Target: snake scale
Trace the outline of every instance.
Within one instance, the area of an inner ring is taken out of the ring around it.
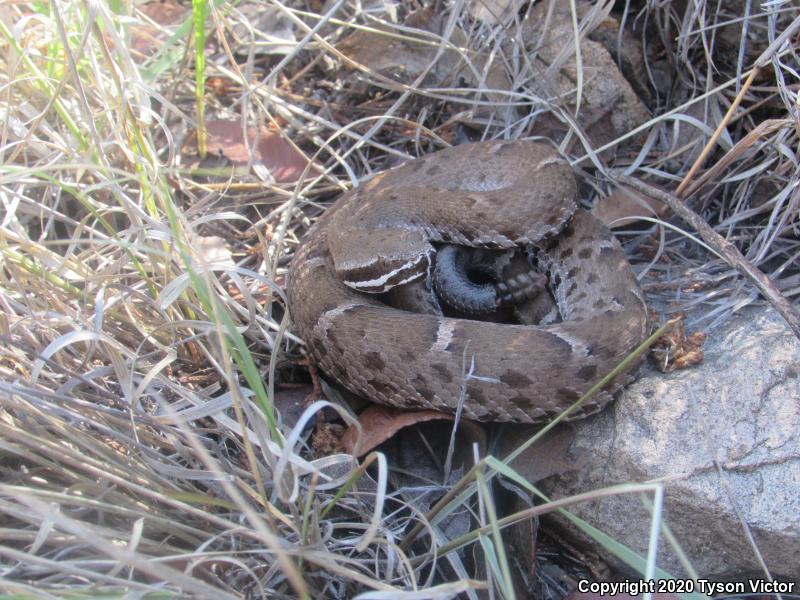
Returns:
[[[289,307],[296,330],[306,342],[308,352],[325,373],[355,393],[385,405],[455,412],[461,402],[464,417],[484,421],[545,422],[560,414],[642,342],[647,334],[647,312],[642,292],[619,243],[605,226],[577,206],[577,186],[569,164],[547,145],[531,141],[490,141],[462,145],[439,151],[378,174],[342,196],[319,219],[293,257],[289,267],[287,287]],[[563,321],[546,325],[505,324],[409,312],[385,305],[374,295],[398,285],[429,277],[438,243],[507,250],[529,248],[543,273]],[[631,377],[635,365],[587,402],[573,418],[599,411]]]

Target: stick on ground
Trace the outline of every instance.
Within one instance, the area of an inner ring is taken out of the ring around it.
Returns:
[[[748,261],[734,245],[716,232],[698,215],[676,196],[652,186],[636,178],[624,175],[617,175],[617,181],[633,188],[640,192],[665,203],[679,216],[694,228],[705,242],[743,275],[750,280],[786,321],[796,336],[800,340],[800,313],[761,270]]]

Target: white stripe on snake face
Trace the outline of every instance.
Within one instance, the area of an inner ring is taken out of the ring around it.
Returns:
[[[416,280],[430,271],[434,251],[431,246],[428,251],[420,253],[416,257],[400,266],[372,280],[353,280],[345,279],[344,283],[350,287],[359,291],[370,293],[382,293],[388,291],[393,288]],[[410,275],[388,285],[387,284],[392,278],[410,269]],[[423,260],[427,260],[427,271],[421,271],[416,270]]]
[[[443,352],[452,341],[454,329],[458,322],[453,319],[445,319],[440,319],[440,323],[437,332],[435,341],[431,347],[430,350],[434,352]]]
[[[385,292],[392,288],[418,279],[425,274],[425,270],[421,272],[412,270],[410,275],[389,285],[386,284],[391,278],[406,270],[413,269],[419,264],[419,259],[405,263],[401,267],[392,270],[374,279],[368,280],[344,280],[345,284],[354,289],[361,291],[376,293],[380,293]]]

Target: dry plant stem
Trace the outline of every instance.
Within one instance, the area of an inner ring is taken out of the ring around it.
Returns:
[[[761,72],[760,66],[756,65],[751,71],[749,76],[743,85],[733,102],[704,148],[676,190],[676,195],[680,198],[685,198],[685,193],[686,189],[696,174],[700,169],[708,156],[732,118],[742,99],[750,87],[757,74]]]
[[[436,557],[440,557],[450,552],[475,541],[482,535],[490,534],[494,526],[501,529],[519,522],[571,506],[625,493],[633,493],[652,492],[661,484],[649,483],[623,484],[606,488],[599,490],[595,490],[549,502],[545,504],[528,508],[498,520],[493,524],[486,525],[471,531],[439,547],[435,553],[428,553],[417,556],[411,559],[412,566],[417,567]]]
[[[685,191],[683,198],[690,197],[700,189],[710,180],[716,177],[721,173],[734,161],[739,158],[756,142],[764,138],[778,130],[792,123],[790,119],[770,119],[762,122],[740,140],[724,155],[713,165],[703,173],[703,175],[693,181]]]
[[[724,129],[732,119],[735,112],[755,78],[769,62],[772,58],[773,54],[779,50],[783,44],[789,40],[800,27],[800,15],[764,50],[756,60],[754,66],[739,92],[712,136],[676,190],[676,195],[683,200],[687,196],[686,189],[702,165],[721,135]]]
[[[683,201],[674,195],[656,188],[633,177],[618,174],[617,180],[635,189],[640,192],[667,204],[671,209],[694,228],[699,234],[703,241],[722,256],[726,261],[754,284],[761,293],[773,306],[785,320],[796,336],[800,340],[800,313],[783,295],[764,273],[747,260],[735,246],[717,233],[698,215],[685,205]]]

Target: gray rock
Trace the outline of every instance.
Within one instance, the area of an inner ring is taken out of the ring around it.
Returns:
[[[501,61],[491,61],[486,53],[463,53],[455,48],[469,48],[470,40],[465,32],[457,26],[447,32],[447,20],[444,15],[429,8],[414,10],[407,16],[404,27],[420,30],[421,35],[398,38],[396,28],[372,25],[370,30],[358,29],[337,44],[337,49],[349,58],[365,66],[369,69],[396,80],[411,83],[425,72],[425,85],[450,87],[459,85],[459,80],[463,79],[467,86],[482,90],[499,90],[499,92],[486,91],[485,99],[496,102],[496,106],[476,107],[477,114],[486,117],[492,113],[502,123],[509,124],[518,118],[516,107],[509,106],[509,99],[504,92],[512,89],[513,85]],[[424,31],[446,37],[452,46],[441,50],[438,44],[431,44],[431,37]],[[465,56],[470,56],[470,61],[465,60]],[[476,99],[484,93],[478,92]]]
[[[721,578],[761,570],[742,523],[746,524],[773,577],[800,578],[800,343],[775,311],[765,308],[746,312],[710,335],[705,348],[706,359],[702,365],[666,375],[654,372],[644,373],[609,410],[576,424],[577,434],[569,452],[589,461],[581,468],[540,483],[542,490],[554,499],[616,484],[659,480],[665,483],[664,518],[700,577]],[[641,554],[646,556],[650,518],[638,494],[626,494],[578,506],[573,512]],[[662,535],[659,544],[658,565],[678,577],[687,575]],[[559,522],[580,539],[584,537],[559,516]]]
[[[578,83],[581,83],[580,109],[576,117],[577,124],[585,131],[595,149],[617,139],[650,119],[648,110],[621,72],[609,51],[602,43],[585,37],[579,41],[582,77],[578,75],[579,68],[575,54],[575,46],[570,4],[542,2],[535,5],[522,25],[520,39],[525,40],[533,76],[528,83],[533,94],[545,98],[556,99],[573,114],[578,98]],[[552,115],[543,114],[537,121],[534,133],[558,139],[568,128]],[[641,133],[627,140],[632,148],[641,144],[646,136]],[[606,21],[601,19],[588,28],[587,34],[591,36]],[[582,17],[595,5],[581,2]],[[634,54],[636,50],[632,50],[627,54]],[[609,149],[608,156],[614,155]]]

